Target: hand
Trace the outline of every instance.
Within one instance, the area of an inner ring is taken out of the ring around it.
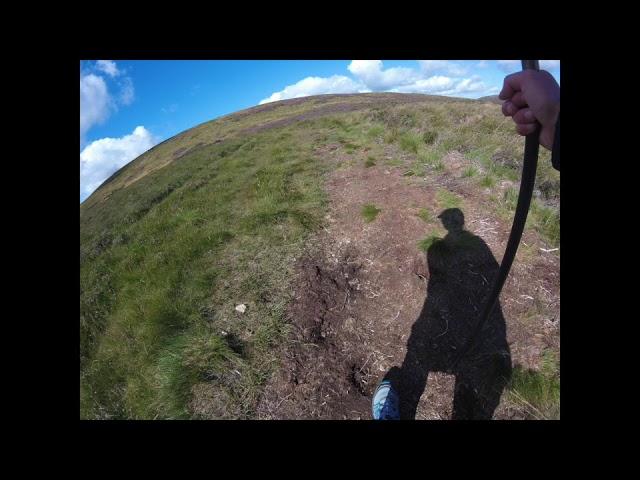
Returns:
[[[516,129],[519,134],[525,136],[534,132],[536,127],[536,121],[540,123],[541,127],[539,143],[549,150],[552,150],[555,131],[555,127],[560,109],[560,87],[551,74],[545,71],[526,70],[506,76],[499,98],[505,101],[502,106],[502,111],[505,116],[511,116],[516,124]]]

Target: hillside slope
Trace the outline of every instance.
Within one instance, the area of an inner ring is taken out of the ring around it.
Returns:
[[[515,205],[523,141],[496,105],[479,101],[404,94],[325,95],[277,102],[245,110],[192,128],[158,145],[117,172],[80,205],[81,314],[80,376],[81,418],[367,418],[371,389],[389,367],[402,362],[411,329],[428,294],[425,285],[431,274],[423,256],[436,237],[446,234],[436,217],[445,208],[459,208],[465,215],[465,228],[482,237],[499,262]],[[549,155],[543,152],[537,184],[537,195],[514,269],[501,298],[514,373],[510,389],[504,393],[493,418],[544,418],[558,415],[559,298],[559,175],[549,166]],[[430,375],[425,396],[417,408],[417,418],[450,418],[451,377],[444,371]]]

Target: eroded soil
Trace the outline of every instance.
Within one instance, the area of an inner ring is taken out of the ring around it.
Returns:
[[[288,311],[292,332],[282,354],[282,369],[268,383],[258,408],[258,419],[371,419],[371,398],[377,384],[390,369],[403,365],[414,326],[423,316],[429,301],[436,302],[436,289],[426,254],[416,245],[432,231],[445,232],[437,218],[430,225],[417,216],[419,208],[428,208],[437,216],[443,209],[437,200],[437,191],[444,189],[463,198],[460,208],[464,216],[464,230],[491,250],[493,272],[502,258],[511,225],[497,216],[488,199],[488,192],[462,175],[461,153],[453,151],[443,159],[445,169],[423,178],[402,176],[407,167],[382,165],[365,168],[362,163],[345,168],[333,168],[326,181],[330,204],[326,227],[309,241],[305,254],[298,260],[294,299]],[[544,245],[534,232],[525,231],[521,248],[500,297],[501,318],[506,325],[506,348],[511,364],[536,369],[545,349],[559,350],[559,256],[539,249]],[[415,411],[415,419],[452,419],[456,372],[443,367],[432,369],[426,377],[426,386]],[[427,340],[434,349],[451,336],[449,349],[452,353],[461,340],[451,337],[456,330],[443,315],[442,325],[431,322]],[[522,413],[507,402],[502,401],[490,409],[493,419],[523,418]],[[317,151],[319,159],[339,165],[347,158],[338,145],[329,145]],[[478,269],[461,267],[464,276],[475,275],[473,295],[483,293],[491,281]],[[464,316],[471,317],[481,307],[479,297],[454,300],[465,305]],[[366,223],[360,213],[363,204],[375,204],[381,211],[373,222]],[[388,157],[403,155],[386,146]],[[469,331],[470,325],[461,326],[459,331]]]

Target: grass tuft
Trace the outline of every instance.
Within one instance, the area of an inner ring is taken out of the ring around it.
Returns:
[[[495,186],[496,184],[496,180],[494,176],[489,174],[486,175],[481,178],[480,182],[480,186],[487,188],[491,188]]]
[[[441,209],[457,208],[461,206],[462,200],[459,196],[447,190],[443,189],[439,189],[436,193],[436,198]]]
[[[417,153],[421,142],[420,136],[413,132],[405,132],[399,139],[399,144],[401,149],[413,153]]]
[[[437,138],[437,132],[430,130],[424,132],[422,138],[424,143],[428,145],[430,145],[434,144]]]
[[[430,249],[433,244],[443,239],[435,234],[431,234],[433,235],[430,235],[424,239],[418,242],[418,248],[424,252],[426,252]]]
[[[536,371],[525,369],[517,365],[513,370],[509,386],[509,400],[523,408],[533,419],[560,419],[560,376],[558,359],[550,352],[545,352],[540,370]]]
[[[384,130],[384,127],[380,125],[373,125],[368,131],[367,129],[366,136],[370,139],[374,139],[379,137],[383,134]]]
[[[374,221],[377,216],[382,210],[377,208],[374,204],[367,204],[362,207],[361,213],[364,219],[367,223]]]
[[[429,210],[425,208],[421,208],[416,215],[420,218],[426,223],[430,223],[434,221],[433,215]]]
[[[473,177],[476,175],[477,175],[478,171],[474,166],[469,166],[464,170],[462,175],[464,178],[468,178]]]

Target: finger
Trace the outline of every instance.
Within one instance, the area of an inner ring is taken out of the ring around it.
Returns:
[[[528,124],[535,123],[536,119],[533,113],[530,108],[521,108],[513,115],[513,119],[516,124]]]
[[[510,99],[510,100],[516,107],[520,108],[528,106],[528,105],[524,97],[523,93],[519,91],[514,94]]]
[[[521,135],[525,136],[534,133],[537,127],[538,126],[535,123],[531,124],[516,124],[516,131]]]
[[[502,107],[502,111],[505,116],[511,116],[515,115],[518,111],[518,109],[512,102],[508,100],[503,103]]]
[[[503,88],[499,94],[499,98],[503,100],[510,99],[515,93],[521,89],[522,77],[522,72],[519,72],[506,76],[503,83]]]

